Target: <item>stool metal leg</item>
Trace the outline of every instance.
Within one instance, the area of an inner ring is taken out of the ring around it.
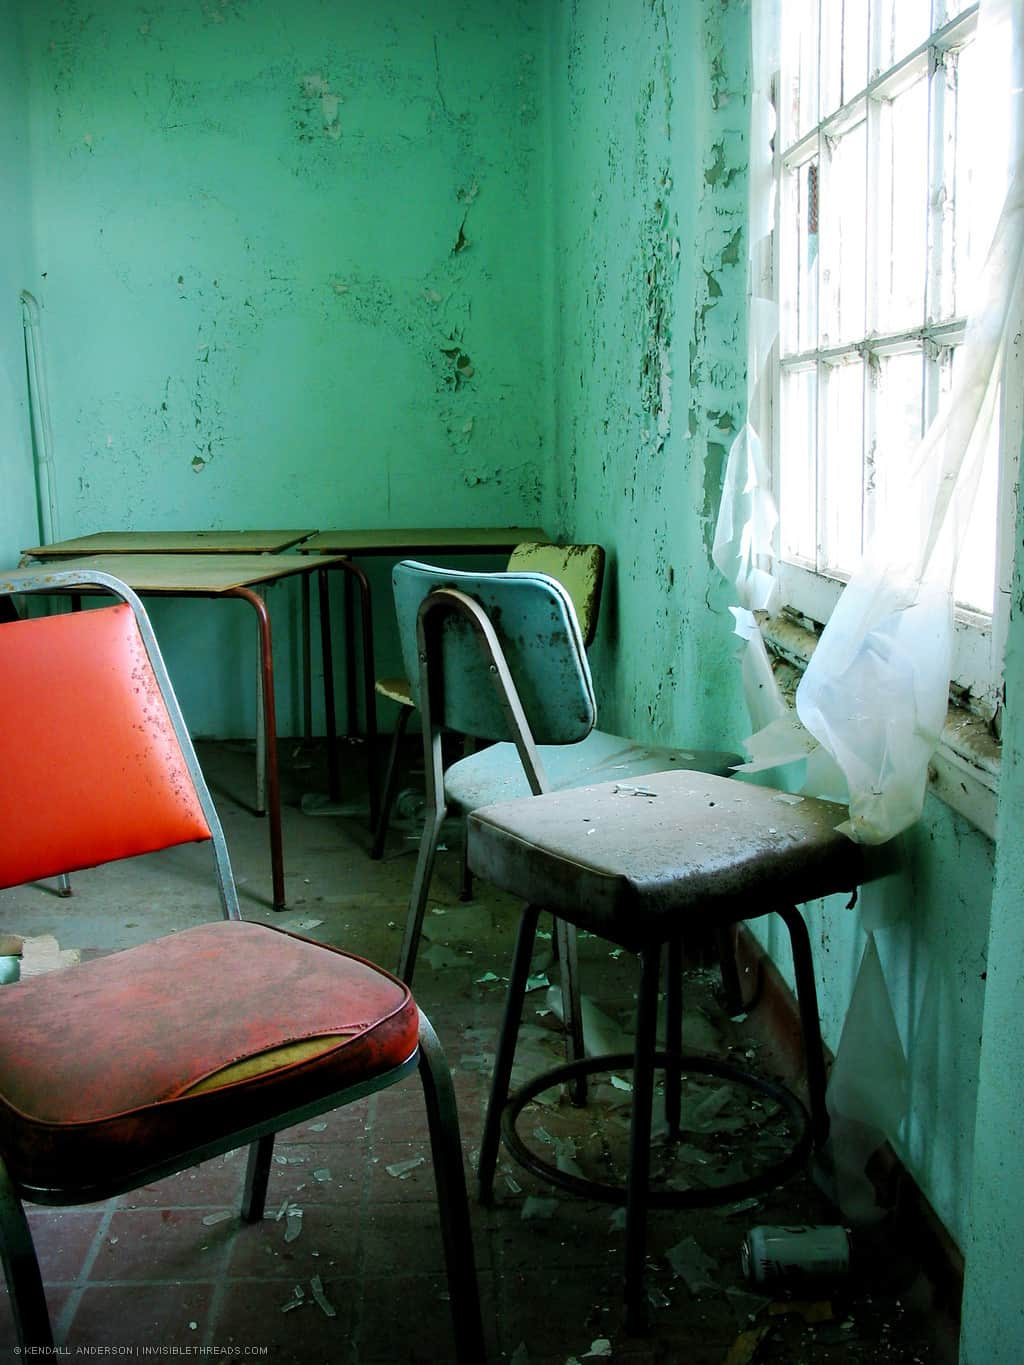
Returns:
[[[647,1219],[649,1197],[651,1128],[661,954],[659,946],[646,949],[640,954],[641,973],[635,1041],[632,1116],[630,1136],[627,1193],[625,1285],[626,1327],[629,1332],[642,1333],[649,1327],[649,1309],[645,1286],[645,1266]]]
[[[798,908],[791,906],[777,906],[776,910],[789,931],[805,1056],[805,1066],[813,1142],[818,1148],[828,1139],[829,1119],[825,1101],[826,1075],[816,987],[809,935],[805,922]]]
[[[556,917],[555,924],[557,948],[560,965],[560,979],[567,1064],[585,1058],[585,1045],[579,977],[576,927]],[[587,1077],[582,1071],[570,1081],[568,1089],[571,1102],[579,1108],[587,1102]]]
[[[497,1050],[478,1163],[478,1186],[480,1203],[490,1203],[493,1197],[493,1183],[500,1140],[502,1111],[508,1096],[516,1044],[534,946],[540,908],[532,905],[524,909],[518,929],[505,1008]]]
[[[682,940],[677,936],[668,941],[666,973],[666,1025],[665,1052],[671,1057],[682,1057],[683,1050],[682,1029],[683,1018],[682,995],[682,977],[683,963]],[[679,1139],[681,1112],[681,1072],[678,1064],[666,1067],[664,1087],[664,1114],[670,1140]]]
[[[749,1007],[744,1005],[736,960],[735,925],[723,925],[717,931],[717,939],[720,971],[726,1012],[733,1018],[741,1014]]]

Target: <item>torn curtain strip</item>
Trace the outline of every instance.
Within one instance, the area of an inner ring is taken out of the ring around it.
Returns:
[[[850,816],[839,828],[857,842],[881,845],[917,821],[923,807],[930,758],[939,741],[947,712],[953,633],[952,582],[980,475],[983,455],[999,415],[1000,388],[1008,354],[1024,322],[1024,79],[1024,17],[1014,0],[981,0],[978,42],[988,48],[983,69],[992,74],[988,97],[1009,102],[1008,192],[985,263],[951,389],[921,443],[905,462],[905,477],[826,626],[797,690],[795,715],[786,705],[775,683],[753,612],[775,605],[776,585],[772,570],[776,517],[765,456],[755,427],[768,355],[776,334],[774,303],[752,295],[756,268],[772,223],[774,186],[770,173],[774,119],[769,90],[778,67],[777,0],[755,0],[750,183],[750,318],[748,352],[748,419],[730,450],[714,546],[714,562],[737,589],[736,632],[743,640],[744,686],[755,732],[746,743],[752,760],[742,771],[752,773],[802,760],[806,764],[798,789],[847,803]]]

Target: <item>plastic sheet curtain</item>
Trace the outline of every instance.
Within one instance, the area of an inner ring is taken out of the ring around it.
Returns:
[[[748,743],[750,773],[803,759],[807,763],[799,789],[847,801],[850,817],[841,827],[853,840],[882,844],[915,822],[923,807],[930,757],[939,741],[947,710],[953,630],[952,581],[990,432],[998,417],[1000,384],[1010,346],[1024,319],[1024,92],[1024,9],[1018,0],[981,0],[978,33],[991,99],[1010,102],[1008,193],[980,279],[978,295],[957,360],[952,388],[907,466],[906,481],[884,516],[826,626],[797,691],[795,715],[778,694],[753,612],[776,605],[771,545],[776,522],[765,455],[755,426],[767,357],[776,332],[774,306],[751,290],[747,422],[731,447],[714,547],[715,564],[737,587],[737,632],[744,641],[744,679],[754,732]],[[771,81],[778,69],[778,0],[754,0],[750,177],[751,281],[773,216]]]

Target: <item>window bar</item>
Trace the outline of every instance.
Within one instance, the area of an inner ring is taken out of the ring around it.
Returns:
[[[866,337],[877,335],[881,328],[880,304],[890,282],[883,275],[885,264],[890,258],[887,243],[894,210],[892,168],[883,146],[883,131],[887,110],[878,99],[868,98],[866,108],[866,151],[865,240],[866,248],[864,321]],[[873,532],[876,522],[876,459],[878,448],[878,409],[880,370],[878,357],[866,343],[862,350],[864,362],[863,412],[861,552]],[[883,194],[887,201],[884,212],[878,200]]]
[[[951,118],[949,83],[947,79],[951,54],[933,47],[930,65],[929,92],[929,210],[925,314],[927,323],[933,323],[947,316],[946,297],[951,304],[955,286],[953,275],[954,256],[951,224],[955,224],[955,118]],[[943,367],[949,363],[948,348],[926,344],[923,402],[925,427],[931,422],[939,407],[943,385]]]
[[[814,485],[812,502],[814,522],[813,526],[814,572],[820,573],[825,559],[823,543],[826,527],[824,499],[825,495],[824,462],[827,450],[827,373],[819,358],[814,367],[814,418],[815,446],[810,464],[813,470]],[[828,161],[828,152],[823,135],[819,132],[814,178],[813,219],[816,241],[813,267],[815,283],[814,314],[813,318],[814,336],[813,346],[820,351],[822,342],[822,318],[823,294],[821,274],[820,227],[822,176]],[[822,64],[823,23],[819,5],[819,113],[822,107]],[[829,202],[826,198],[826,214]]]

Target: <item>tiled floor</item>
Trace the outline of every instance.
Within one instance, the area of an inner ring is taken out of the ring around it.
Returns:
[[[390,1365],[451,1360],[451,1336],[425,1121],[414,1077],[391,1090],[281,1136],[264,1222],[241,1226],[237,1211],[245,1155],[237,1153],[98,1207],[31,1213],[57,1339],[71,1359],[103,1354],[249,1355],[285,1365]],[[926,1284],[906,1260],[874,1258],[872,1282],[852,1281],[815,1293],[810,1307],[759,1293],[741,1279],[738,1249],[753,1224],[836,1221],[809,1178],[801,1177],[756,1203],[694,1213],[656,1212],[649,1239],[649,1281],[655,1309],[651,1335],[633,1339],[623,1331],[621,1305],[622,1228],[618,1210],[561,1193],[503,1159],[494,1209],[472,1208],[490,1359],[522,1365],[563,1365],[591,1360],[729,1365],[745,1362],[918,1362],[939,1365],[956,1357]],[[368,834],[359,816],[309,816],[301,812],[302,792],[322,790],[321,759],[298,746],[283,750],[289,913],[271,912],[265,825],[246,810],[252,763],[244,745],[206,745],[200,750],[223,815],[246,916],[291,926],[394,967],[415,849],[411,827],[396,828],[383,863],[367,859]],[[516,906],[479,885],[470,903],[457,901],[455,854],[442,853],[415,992],[441,1036],[454,1070],[468,1167],[478,1145]],[[61,902],[44,886],[0,892],[0,926],[38,940],[53,934],[62,947],[103,953],[216,915],[212,897],[193,905],[206,866],[204,849],[185,848],[125,867],[75,875],[75,898]],[[593,1168],[615,1163],[628,1125],[628,1076],[601,1083],[588,1110],[574,1110],[552,1093],[525,1114],[521,1129],[538,1148]],[[719,1137],[698,1122],[665,1177],[693,1181],[707,1174],[705,1147],[734,1171],[748,1169],[775,1148],[771,1116],[734,1099],[720,1108],[714,1084],[689,1094],[688,1113],[718,1109]],[[580,951],[593,1028],[616,1050],[628,1028],[634,981],[631,960],[588,938]],[[716,1003],[714,973],[695,969],[687,981],[687,1027],[693,1045],[768,1063],[752,1029],[727,1019]],[[531,992],[518,1075],[558,1062],[560,1038],[543,984]],[[0,1337],[12,1359],[13,1331],[4,1301]]]

